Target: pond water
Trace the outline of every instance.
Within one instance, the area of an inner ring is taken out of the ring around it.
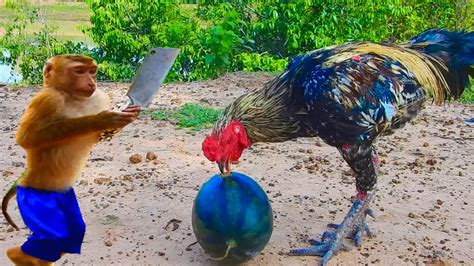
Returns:
[[[23,79],[18,69],[12,69],[12,66],[9,64],[0,63],[0,84],[11,84],[19,82]],[[96,46],[90,44],[86,44],[86,49],[90,50],[91,52],[95,47]],[[9,57],[9,52],[7,51],[3,51],[3,56]],[[36,43],[32,43],[32,45],[39,45]]]
[[[21,75],[16,71],[12,69],[11,65],[7,64],[1,64],[0,62],[0,84],[12,84],[21,81]]]

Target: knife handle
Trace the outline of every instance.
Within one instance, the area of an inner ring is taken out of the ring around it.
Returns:
[[[120,112],[122,111],[133,104],[132,100],[128,97],[127,96],[126,100],[119,103],[115,105],[115,108],[114,106],[113,111]]]

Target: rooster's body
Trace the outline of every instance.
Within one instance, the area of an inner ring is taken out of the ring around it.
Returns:
[[[378,137],[401,127],[414,118],[430,95],[435,103],[442,104],[446,99],[459,97],[469,82],[469,75],[474,76],[474,32],[450,32],[442,30],[429,30],[415,37],[407,43],[402,45],[390,44],[354,43],[317,50],[294,58],[283,73],[270,82],[262,89],[243,95],[226,108],[222,117],[213,129],[213,136],[220,136],[229,124],[236,121],[243,126],[250,143],[261,142],[280,142],[299,137],[318,136],[327,143],[337,148],[345,160],[356,174],[356,185],[358,192],[358,199],[341,226],[336,229],[336,233],[326,232],[321,242],[315,242],[313,247],[291,252],[297,255],[324,255],[323,264],[343,245],[341,239],[348,236],[354,237],[356,244],[360,244],[360,236],[363,230],[369,231],[365,223],[365,214],[370,213],[367,207],[370,196],[366,194],[374,188],[377,178],[378,158],[373,144]]]

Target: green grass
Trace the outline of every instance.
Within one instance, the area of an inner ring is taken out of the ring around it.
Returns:
[[[89,18],[91,12],[87,5],[83,4],[78,5],[62,5],[40,6],[39,12],[42,17],[43,15],[47,24],[56,26],[57,30],[56,34],[58,39],[84,42],[89,44],[93,44],[92,38],[84,34],[78,29],[78,25],[90,25]],[[3,6],[0,6],[0,27],[2,27],[7,21],[11,11]],[[26,29],[29,35],[33,35],[33,33],[38,32],[42,27],[42,23],[36,22]],[[2,32],[1,28],[0,32]]]
[[[186,128],[190,129],[191,132],[195,132],[203,129],[210,128],[216,122],[218,118],[222,111],[212,108],[203,106],[195,103],[190,104],[185,104],[180,108],[173,112],[162,110],[157,110],[150,113],[152,119],[155,120],[169,121],[175,123],[179,129]]]
[[[84,42],[88,44],[93,44],[92,38],[84,34],[78,29],[78,25],[84,25],[91,26],[89,19],[91,11],[86,4],[64,5],[59,4],[55,5],[40,6],[39,12],[45,18],[46,23],[57,26],[57,37],[61,40],[68,40],[80,42]],[[11,13],[11,11],[4,6],[0,6],[0,38],[1,36],[2,29]],[[183,11],[188,15],[193,14],[197,6],[194,4],[182,4]],[[27,33],[32,36],[34,33],[39,31],[42,26],[42,23],[37,22],[27,29]]]
[[[465,90],[460,98],[460,102],[469,103],[474,103],[474,80],[471,80],[471,83],[469,87]]]
[[[89,21],[89,16],[90,18],[91,11],[87,5],[73,5],[75,6],[67,5],[54,5],[50,6],[40,6],[40,13],[44,14],[47,19],[50,20],[75,21]]]
[[[85,12],[90,13],[90,11],[89,7],[85,4],[77,4],[75,5],[55,5],[45,6],[48,11],[59,11],[72,12],[70,11],[79,12]]]
[[[91,11],[88,6],[84,4],[85,5],[60,5],[40,6],[39,11],[41,15],[44,15],[47,20],[52,20],[75,21],[89,21],[89,18]],[[9,9],[4,6],[0,6],[0,19],[7,19],[11,12]]]
[[[80,41],[91,44],[93,43],[92,39],[87,35],[81,32],[78,28],[79,25],[83,25],[90,26],[89,21],[74,21],[48,20],[47,23],[56,27],[56,34],[59,39],[63,40]],[[31,34],[35,32],[39,32],[42,27],[41,23],[35,23],[29,28],[27,32]]]

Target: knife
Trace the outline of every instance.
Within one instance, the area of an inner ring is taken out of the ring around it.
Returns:
[[[153,97],[158,91],[160,87],[172,66],[180,50],[176,48],[152,48],[148,52],[139,68],[132,84],[126,95],[127,96],[127,100],[119,105],[115,110],[119,111],[123,110],[129,106],[133,106],[148,107],[152,101]],[[99,137],[99,141],[110,141],[114,135],[120,131],[120,129],[113,129],[113,130],[102,132]]]
[[[139,68],[131,86],[126,95],[127,99],[125,103],[121,104],[120,110],[122,110],[129,106],[133,106],[148,107],[152,101],[153,97],[158,91],[176,59],[181,49],[173,48],[152,48],[148,52]]]

